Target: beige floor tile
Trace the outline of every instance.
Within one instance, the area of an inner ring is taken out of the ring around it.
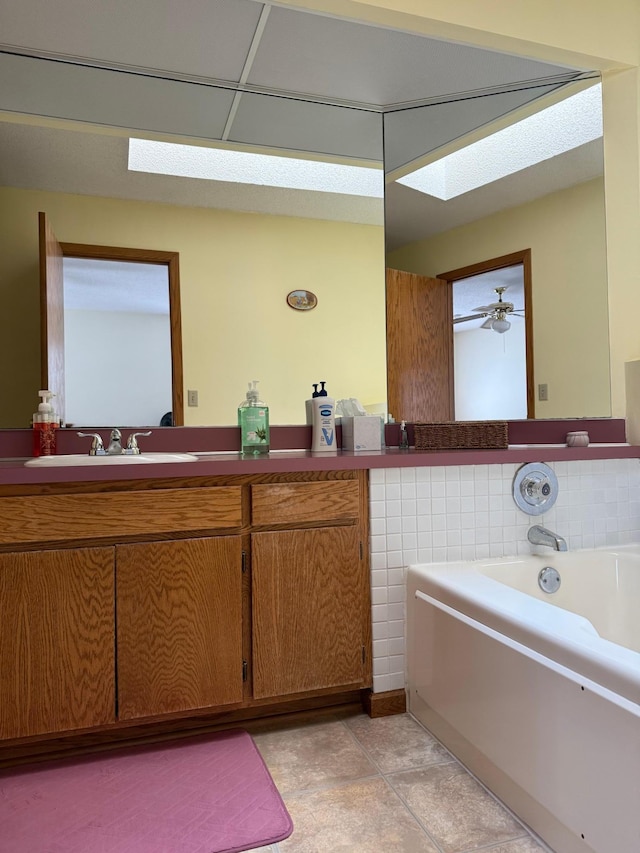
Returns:
[[[284,798],[294,824],[293,836],[279,843],[280,853],[437,853],[437,849],[428,838],[415,820],[382,778],[378,777],[320,791],[290,795]]]
[[[315,788],[376,775],[377,770],[354,741],[342,723],[336,721],[307,724],[285,730],[259,733],[254,734],[254,739],[281,794]]]
[[[517,840],[508,842],[489,849],[485,853],[542,853],[546,849],[530,837],[526,837]]]
[[[399,771],[452,760],[451,755],[418,723],[408,714],[404,714],[372,719],[364,715],[345,720],[347,725],[357,739],[364,747],[383,773]]]
[[[493,843],[505,842],[523,836],[525,832],[520,824],[499,804],[457,763],[449,763],[395,774],[389,777],[389,782],[408,805],[430,834],[446,853],[460,853]]]
[[[269,845],[271,846],[257,848],[253,848],[250,850],[246,851],[246,853],[277,853],[277,847]]]

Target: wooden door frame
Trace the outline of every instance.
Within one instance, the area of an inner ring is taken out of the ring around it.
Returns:
[[[531,248],[529,248],[446,272],[438,274],[437,278],[444,279],[452,286],[453,282],[502,268],[522,264],[523,268],[525,336],[526,384],[527,419],[535,419],[534,365],[533,356],[533,318]]]
[[[175,252],[60,242],[64,257],[85,258],[97,260],[117,261],[163,265],[167,267],[169,290],[170,331],[172,384],[172,404],[173,426],[184,426],[184,401],[180,293],[179,270],[179,253]]]

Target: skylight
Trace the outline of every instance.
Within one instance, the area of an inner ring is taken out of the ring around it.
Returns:
[[[602,121],[601,84],[597,84],[491,135],[398,179],[397,182],[445,201],[551,158],[601,137],[603,132]]]
[[[128,170],[192,178],[303,190],[382,198],[384,186],[382,169],[363,167],[269,155],[130,138]]]

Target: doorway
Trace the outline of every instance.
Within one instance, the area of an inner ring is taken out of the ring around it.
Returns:
[[[170,324],[168,272],[165,265],[79,257],[63,257],[64,294],[64,344],[66,425],[83,427],[98,424],[149,425],[158,426],[163,416],[172,410]]]
[[[456,420],[510,420],[534,418],[531,282],[531,251],[525,250],[444,273],[437,276],[451,284],[453,305],[453,367],[455,394],[454,408]]]
[[[44,213],[40,213],[41,274],[42,382],[57,393],[57,409],[64,422],[85,427],[110,425],[155,427],[168,424],[184,424],[183,400],[182,353],[178,253],[161,251],[58,242]],[[96,401],[93,409],[86,408],[87,400]],[[65,352],[74,362],[65,364]],[[118,273],[128,275],[123,283]],[[67,343],[65,329],[71,334]]]

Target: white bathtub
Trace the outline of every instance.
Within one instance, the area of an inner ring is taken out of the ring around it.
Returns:
[[[542,556],[410,566],[407,580],[408,680],[409,710],[558,853],[640,853],[640,548],[620,548],[615,551],[549,552]],[[561,589],[551,595],[538,588],[538,573],[549,565],[561,575]]]

